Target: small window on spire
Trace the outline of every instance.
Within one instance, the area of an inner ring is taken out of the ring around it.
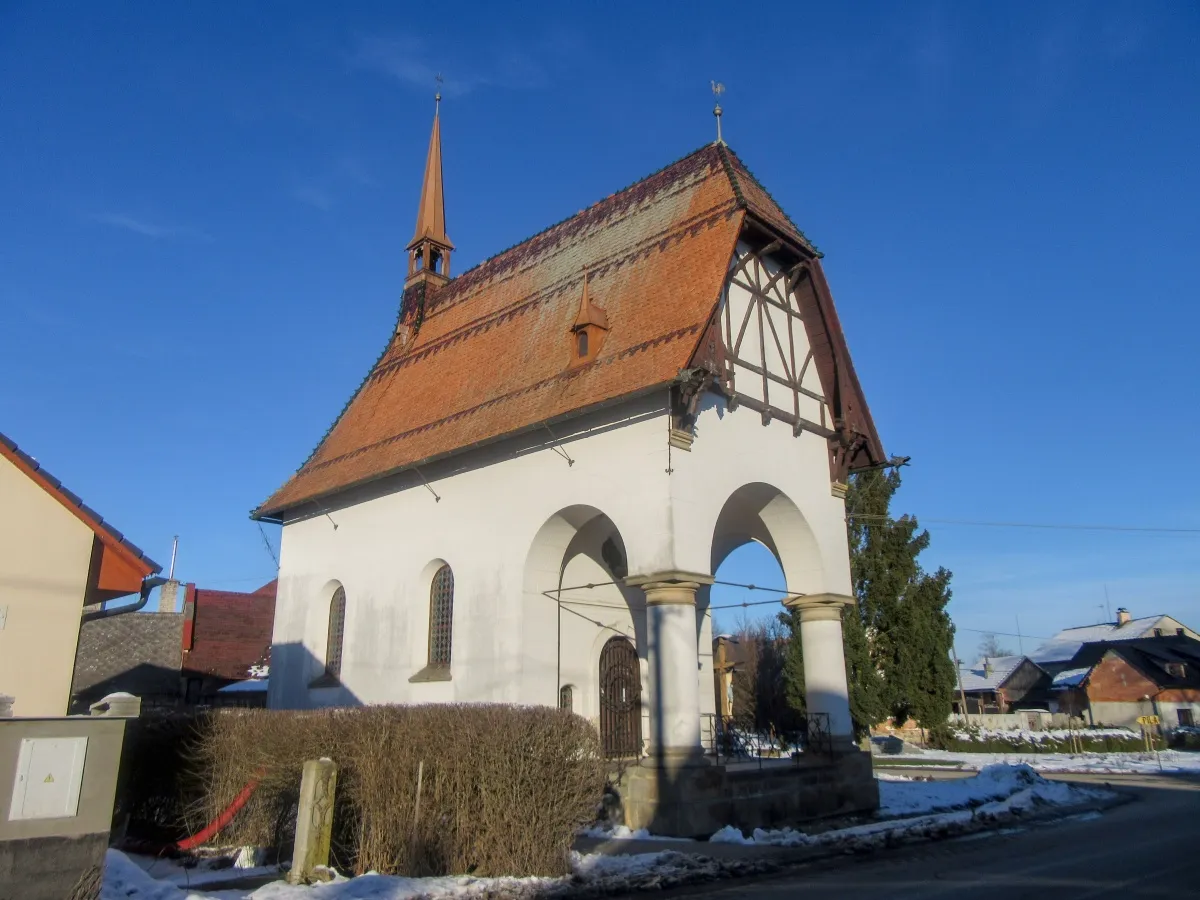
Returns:
[[[589,348],[588,333],[586,329],[581,329],[577,334],[577,355],[582,358],[587,356]]]

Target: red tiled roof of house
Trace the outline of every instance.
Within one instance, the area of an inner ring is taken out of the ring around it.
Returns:
[[[191,610],[185,609],[185,617],[191,615],[191,629],[185,628],[182,667],[185,673],[209,675],[232,680],[248,678],[251,665],[269,664],[276,596],[274,581],[252,593],[230,592],[188,587],[193,606]],[[191,647],[185,646],[190,638]]]
[[[341,415],[300,470],[253,513],[266,518],[352,486],[609,401],[670,383],[689,363],[718,302],[730,259],[748,214],[809,254],[816,251],[727,146],[713,143],[488,260],[431,292],[415,337],[406,342],[393,338]],[[591,301],[605,311],[610,328],[594,361],[573,367],[571,328],[578,312],[585,267],[588,272]]]

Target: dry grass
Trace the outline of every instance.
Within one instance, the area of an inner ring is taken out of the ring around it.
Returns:
[[[221,839],[226,842],[287,848],[303,762],[326,755],[338,764],[338,799],[334,819],[334,846],[338,864],[347,869],[395,874],[558,875],[567,871],[567,853],[577,829],[593,820],[604,788],[606,770],[595,729],[580,717],[554,709],[487,705],[424,705],[299,712],[257,710],[227,711],[212,717],[203,731],[197,754],[205,801],[196,809],[196,820],[213,818],[258,772],[264,772],[258,790]],[[424,762],[419,818],[415,815],[418,766]]]

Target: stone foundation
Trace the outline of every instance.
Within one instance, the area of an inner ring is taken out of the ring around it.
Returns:
[[[77,897],[95,898],[99,894],[76,890],[92,875],[98,889],[109,839],[108,832],[68,837],[53,836],[0,842],[0,900],[73,900]]]
[[[824,817],[877,810],[880,800],[869,754],[856,750],[841,751],[830,757],[721,764],[709,762],[660,766],[647,759],[622,771],[618,785],[626,825],[632,829],[644,828],[654,834],[705,839],[727,824],[749,831],[756,827],[778,828]]]

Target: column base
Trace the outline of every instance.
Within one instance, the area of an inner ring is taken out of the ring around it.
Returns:
[[[694,748],[665,748],[660,751],[650,749],[648,755],[639,761],[639,766],[646,768],[658,768],[669,770],[711,766],[715,761],[707,755],[702,747]]]
[[[779,828],[819,818],[874,810],[880,803],[870,755],[854,749],[820,757],[725,764],[707,760],[705,765],[682,765],[675,769],[646,763],[622,771],[618,787],[625,824],[632,829],[644,828],[657,835],[705,839],[727,824],[749,831],[756,827]]]

